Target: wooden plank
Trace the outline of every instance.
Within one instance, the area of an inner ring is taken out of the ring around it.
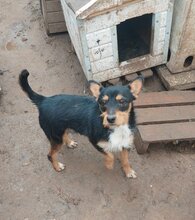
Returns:
[[[93,8],[91,12],[90,9],[86,11],[86,15],[84,12],[83,15],[79,16],[80,19],[86,18],[89,14],[94,15],[93,19],[90,19],[87,21],[86,32],[89,33],[93,32],[97,30],[101,30],[118,24],[122,21],[136,17],[142,16],[144,14],[151,14],[151,13],[155,14],[159,12],[167,11],[168,5],[168,1],[157,0],[153,1],[142,1],[142,3],[138,2],[135,0],[135,4],[126,4],[124,8],[124,5],[118,5],[115,9],[111,7],[108,10],[105,9],[105,5],[110,3],[110,6],[112,5],[111,1],[106,1],[104,0],[103,3],[105,3],[98,6],[102,5],[102,11],[100,8],[96,10],[100,13],[94,13]],[[107,11],[109,11],[109,17],[106,12]],[[118,11],[118,13],[115,12]]]
[[[167,107],[147,108],[140,108],[136,109],[137,120],[137,124],[141,125],[146,124],[168,123],[182,122],[195,121],[195,105],[188,105],[184,106],[177,106]]]
[[[161,47],[159,47],[159,43],[160,33],[159,34],[160,29],[160,25],[159,25],[161,18],[161,12],[157,13],[156,12],[153,16],[152,23],[152,31],[153,29],[152,33],[153,31],[152,36],[153,36],[152,41],[153,39],[151,54],[152,52],[153,57],[154,56],[161,54],[162,54],[162,52],[163,48]]]
[[[136,73],[131,73],[133,74],[129,74],[125,75],[125,79],[128,81],[132,81],[138,77],[138,74]]]
[[[89,57],[91,62],[105,58],[113,55],[112,44],[113,43],[106,43],[108,44],[101,45],[97,47],[92,47],[94,48],[89,49]]]
[[[64,22],[65,21],[64,16],[62,11],[60,12],[48,12],[47,15],[47,22],[50,23]]]
[[[154,11],[158,12],[162,11],[166,11],[168,6],[169,0],[166,0],[162,2],[162,0],[156,0],[154,1],[150,0],[144,1],[142,0],[141,8],[138,6],[140,6],[140,2],[141,0],[104,0],[105,1],[99,0],[91,0],[91,1],[80,9],[76,10],[76,15],[81,19],[89,18],[97,16],[101,16],[101,15],[109,13],[110,15],[110,12],[118,10],[118,13],[115,15],[121,18],[121,14],[129,16],[137,17],[147,13],[153,13]],[[128,19],[125,16],[124,20]],[[151,10],[153,12],[151,12],[147,10]],[[94,5],[93,7],[93,3],[95,3]],[[71,0],[72,3],[73,0]],[[135,15],[133,14],[136,13]]]
[[[165,65],[161,65],[163,66],[156,67],[157,72],[165,87],[169,90],[183,90],[188,89],[195,88],[195,70],[187,71],[188,72],[183,72],[176,74],[172,74]]]
[[[127,74],[135,73],[136,71],[140,71],[144,68],[142,67],[148,68],[154,66],[160,65],[162,60],[163,55],[157,56],[156,55],[155,60],[149,53],[149,55],[145,55],[140,58],[141,57],[139,57],[126,61],[122,62],[118,67],[118,64],[117,62],[116,65],[117,67],[108,69],[104,71],[100,72],[97,73],[93,75],[93,80],[96,80],[100,82],[106,81],[106,80],[118,77],[123,76]]]
[[[134,103],[134,106],[137,108],[153,107],[166,106],[182,105],[186,105],[195,104],[195,91],[164,91],[162,92],[156,92],[146,93],[142,93]]]
[[[53,12],[62,11],[62,9],[61,5],[60,0],[52,0],[50,1],[46,1],[46,8],[47,12]]]
[[[86,5],[91,1],[89,0],[63,0],[61,1],[66,2],[67,5],[75,12],[81,8]]]
[[[167,13],[167,22],[168,20],[166,27],[165,34],[166,32],[165,37],[165,39],[163,51],[164,59],[164,63],[167,63],[168,52],[169,48],[169,44],[171,35],[171,32],[172,18],[174,5],[174,1],[170,1],[167,12],[166,15]],[[162,16],[164,15],[162,14],[161,14]],[[164,20],[163,18],[162,20]]]
[[[61,22],[57,23],[54,23],[48,24],[49,33],[55,33],[66,32],[67,30],[65,22]]]
[[[48,7],[47,9],[48,4],[52,3],[54,5],[59,5],[56,7],[59,7],[60,1],[58,0],[52,0],[48,1],[44,0],[41,0],[40,2],[42,10],[42,12],[46,29],[48,35],[54,33],[64,32],[67,31],[64,16],[62,10],[57,12],[48,12]],[[61,8],[61,5],[60,6]]]
[[[111,35],[111,29],[109,28],[105,29],[99,31],[96,31],[92,33],[86,35],[87,43],[89,48],[99,47],[101,45],[108,44],[106,43],[111,43],[112,38]]]
[[[142,70],[140,71],[141,75],[145,78],[152,77],[153,76],[153,72],[150,68],[148,69]]]
[[[46,5],[46,1],[44,0],[40,0],[41,8],[43,16],[45,26],[47,34],[49,34],[48,23],[47,16]]]
[[[170,45],[171,54],[169,62],[167,64],[168,67],[172,73],[181,73],[179,72],[194,70],[195,68],[195,62],[192,62],[192,64],[186,67],[184,64],[185,59],[189,56],[194,56],[195,48],[194,42],[195,36],[195,27],[194,23],[195,17],[194,18],[195,12],[195,2],[194,0],[184,1],[180,0],[176,0],[174,5],[174,9],[172,27]]]
[[[108,69],[114,65],[114,60],[113,56],[109,56],[111,57],[107,57],[103,59],[102,59],[92,62],[91,63],[91,69],[92,73],[97,73],[101,71],[104,71]]]
[[[177,123],[148,125],[139,125],[138,128],[139,132],[143,142],[146,143],[152,143],[166,141],[180,140],[178,141],[185,140],[195,140],[195,122],[186,122],[182,123]]]

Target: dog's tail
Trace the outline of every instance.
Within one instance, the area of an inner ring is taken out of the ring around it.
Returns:
[[[19,83],[24,92],[26,93],[33,103],[37,106],[39,106],[45,97],[41,95],[38,94],[32,90],[28,82],[28,80],[29,72],[26,70],[22,70],[19,76]]]

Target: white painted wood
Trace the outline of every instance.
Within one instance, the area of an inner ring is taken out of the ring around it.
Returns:
[[[159,42],[160,42],[165,40],[166,32],[166,27],[160,27],[159,32]]]
[[[118,9],[118,13],[120,13],[120,11],[124,6],[126,7],[129,5],[134,6],[137,4],[139,8],[139,11],[142,11],[145,6],[149,8],[152,8],[153,11],[156,11],[159,6],[167,5],[169,1],[169,0],[127,0],[117,0],[119,1],[113,0],[98,0],[93,3],[95,4],[89,5],[91,6],[85,9],[82,13],[78,14],[77,15],[79,19],[84,19],[95,16],[103,14],[106,14],[112,10],[114,11]]]
[[[153,33],[152,43],[151,48],[151,52],[153,56],[159,55],[159,45],[158,47],[159,39],[159,35],[160,25],[159,27],[160,21],[160,13],[157,13],[153,15],[152,25]]]
[[[157,55],[162,54],[163,54],[165,42],[164,41],[160,41],[159,43],[158,41],[157,48],[157,54],[156,52]]]
[[[91,69],[93,74],[103,71],[107,70],[113,67],[114,65],[114,61],[113,56],[109,57],[96,61],[92,62],[91,63]]]
[[[87,37],[87,43],[89,48],[95,47],[108,43],[112,42],[111,41],[111,32],[110,28],[107,28],[105,29],[91,33],[87,34],[86,39]]]
[[[164,63],[167,63],[168,53],[170,41],[171,30],[172,18],[173,12],[174,0],[172,0],[171,2],[170,0],[169,6],[167,12],[167,22],[165,34],[164,48],[163,52],[164,58]]]
[[[116,11],[111,11],[107,14],[105,13],[96,17],[94,17],[88,20],[86,20],[87,24],[86,26],[87,32],[88,33],[90,33],[99,30],[111,27],[111,26],[116,25],[128,19],[140,16],[144,14],[146,14],[162,12],[166,11],[168,8],[168,0],[160,1],[162,0],[148,0],[146,1],[141,1],[141,3],[136,1],[135,2],[134,4],[124,5],[126,6],[121,7],[121,9]]]
[[[170,18],[169,16],[169,21],[167,18],[169,15],[169,13],[165,12],[161,12],[154,15],[153,22],[153,27],[154,31],[153,35],[153,39],[152,54],[155,56],[163,53],[166,58],[168,50],[168,45],[170,33],[171,23],[171,17]],[[167,25],[165,27],[164,24],[165,20],[167,21]],[[164,63],[167,61],[165,59],[161,62]],[[173,14],[172,13],[172,11],[170,11],[170,16]],[[167,16],[166,18],[164,17]],[[166,41],[166,45],[165,43]]]
[[[109,44],[105,44],[98,47],[96,47],[89,49],[89,53],[90,61],[94,61],[102,59],[106,57],[112,56],[113,54],[112,43],[107,43]]]
[[[83,25],[84,21],[82,20],[77,21],[78,23],[78,27],[80,31],[80,39],[82,47],[83,55],[83,65],[82,63],[83,69],[88,80],[94,79],[93,78],[91,70],[91,65],[89,57],[89,50],[87,44],[86,33],[84,27],[84,23]]]
[[[77,16],[81,14],[89,8],[95,3],[98,1],[96,0],[92,0],[90,1],[85,5],[76,11],[75,15]]]
[[[100,72],[93,74],[93,80],[95,80],[99,82],[105,81],[109,79],[111,79],[122,76],[139,71],[144,70],[142,69],[147,69],[148,66],[152,67],[160,65],[163,59],[163,55],[156,56],[155,59],[152,59],[151,55],[148,55],[141,58],[142,59],[138,58],[133,59],[128,62],[122,63],[119,67],[110,69]]]
[[[160,23],[160,27],[165,27],[167,24],[167,11],[163,11],[165,12],[162,12],[160,16],[161,16]]]
[[[81,64],[85,69],[85,65],[83,65],[84,63],[83,50],[80,38],[80,34],[77,23],[76,17],[75,15],[65,3],[64,1],[61,1],[62,6],[64,14],[65,19],[67,22],[66,21],[67,29],[69,34],[75,50]]]
[[[117,32],[117,28],[116,26],[112,26],[111,29],[112,44],[113,52],[113,57],[115,66],[113,67],[118,67],[119,65],[119,60],[118,45],[118,39]]]

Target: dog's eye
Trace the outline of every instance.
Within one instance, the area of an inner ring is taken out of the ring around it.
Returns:
[[[120,99],[119,102],[121,104],[126,104],[126,100],[122,99]]]
[[[107,100],[101,100],[100,103],[100,105],[104,106],[107,102]]]

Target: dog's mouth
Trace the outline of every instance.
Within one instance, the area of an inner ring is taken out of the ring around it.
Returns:
[[[109,123],[108,128],[113,130],[114,129],[117,127],[120,127],[118,125],[114,124],[110,124]]]

